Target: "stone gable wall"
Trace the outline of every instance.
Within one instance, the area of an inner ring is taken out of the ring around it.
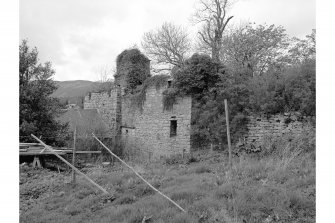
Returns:
[[[172,111],[163,111],[162,94],[165,88],[157,89],[154,87],[147,89],[146,98],[142,110],[131,103],[129,96],[121,96],[120,89],[117,87],[110,92],[96,93],[91,93],[85,97],[84,104],[84,109],[89,109],[96,108],[108,126],[115,136],[118,128],[121,127],[121,133],[123,141],[129,146],[136,145],[136,148],[140,148],[155,158],[190,152],[190,135],[191,113],[191,97],[180,98],[173,107]],[[177,120],[177,132],[176,136],[170,137],[170,120]]]
[[[84,101],[84,109],[97,109],[99,113],[113,135],[115,134],[116,123],[117,95],[117,88],[115,88],[108,92],[96,93],[92,92],[85,96]]]
[[[173,107],[172,111],[163,111],[162,97],[163,98],[162,92],[166,89],[163,88],[156,90],[155,86],[147,89],[146,98],[143,107],[143,111],[133,106],[129,98],[125,97],[123,98],[122,109],[122,136],[130,142],[139,146],[154,157],[169,156],[178,154],[189,153],[191,148],[190,140],[191,122],[191,97],[180,98]],[[170,120],[177,120],[177,132],[176,136],[170,137]]]

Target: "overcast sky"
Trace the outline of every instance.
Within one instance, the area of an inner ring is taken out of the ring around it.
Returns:
[[[67,80],[90,80],[95,81],[99,79],[99,70],[104,67],[114,68],[116,56],[125,49],[135,45],[140,46],[143,33],[158,27],[165,21],[188,27],[191,36],[197,31],[190,21],[191,14],[193,14],[196,0],[72,0],[20,0],[20,39],[28,39],[29,46],[36,46],[39,51],[40,62],[51,61],[56,72],[54,79],[62,81]],[[233,6],[230,12],[234,17],[231,22],[237,24],[247,21],[259,24],[269,24],[282,25],[290,36],[295,36],[301,38],[311,33],[312,29],[316,27],[315,8],[315,0],[239,0]]]

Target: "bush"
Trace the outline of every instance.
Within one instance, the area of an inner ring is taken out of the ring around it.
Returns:
[[[271,73],[251,79],[248,86],[251,92],[250,97],[250,103],[251,107],[254,112],[263,112],[269,114],[274,114],[286,112],[298,111],[305,115],[315,116],[316,94],[315,89],[315,60],[309,60],[301,64],[288,68],[281,73]]]

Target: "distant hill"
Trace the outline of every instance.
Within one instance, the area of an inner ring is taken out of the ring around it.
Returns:
[[[56,81],[57,86],[58,84],[58,89],[50,96],[54,97],[59,98],[62,104],[66,105],[67,104],[76,104],[80,106],[81,107],[83,107],[83,102],[84,96],[95,89],[99,84],[96,82],[89,81],[85,80],[76,80],[72,81]]]
[[[89,92],[93,90],[98,84],[99,83],[85,80],[75,80],[73,81],[56,81],[56,82],[59,87],[51,96],[53,97],[60,98],[79,97],[84,96]]]
[[[71,81],[55,81],[58,86],[58,89],[50,96],[54,97],[59,98],[62,104],[76,104],[80,106],[81,107],[83,107],[83,100],[85,96],[86,95],[90,92],[95,91],[107,88],[111,85],[111,83],[107,83],[101,84],[101,83],[84,80],[75,80]]]

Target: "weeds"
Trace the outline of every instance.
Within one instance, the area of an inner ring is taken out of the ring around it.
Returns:
[[[197,156],[198,162],[186,164],[188,158],[184,158],[182,168],[178,165],[168,167],[159,163],[152,163],[150,171],[146,170],[144,175],[146,179],[186,210],[188,213],[182,213],[175,206],[151,189],[130,172],[106,172],[99,170],[89,171],[89,175],[111,193],[109,198],[94,192],[83,179],[78,178],[78,183],[75,189],[64,183],[53,189],[50,184],[46,189],[37,183],[39,189],[37,203],[32,205],[31,210],[24,211],[20,217],[20,222],[142,222],[145,217],[151,217],[148,222],[158,222],[162,223],[175,222],[232,222],[236,223],[251,222],[315,222],[315,152],[313,134],[291,136],[289,140],[285,137],[268,142],[269,149],[259,157],[251,157],[245,156],[234,159],[232,172],[227,174],[228,169],[224,162],[226,159],[223,154],[202,154]],[[29,181],[23,181],[23,188],[20,188],[21,197],[27,197],[26,192],[34,187]],[[218,156],[222,162],[213,162],[213,156]],[[45,195],[46,191],[58,191],[48,196]],[[52,175],[50,180],[56,177]]]
[[[199,166],[195,168],[190,171],[193,172],[197,174],[208,173],[212,172],[211,171],[211,169],[207,166]]]

